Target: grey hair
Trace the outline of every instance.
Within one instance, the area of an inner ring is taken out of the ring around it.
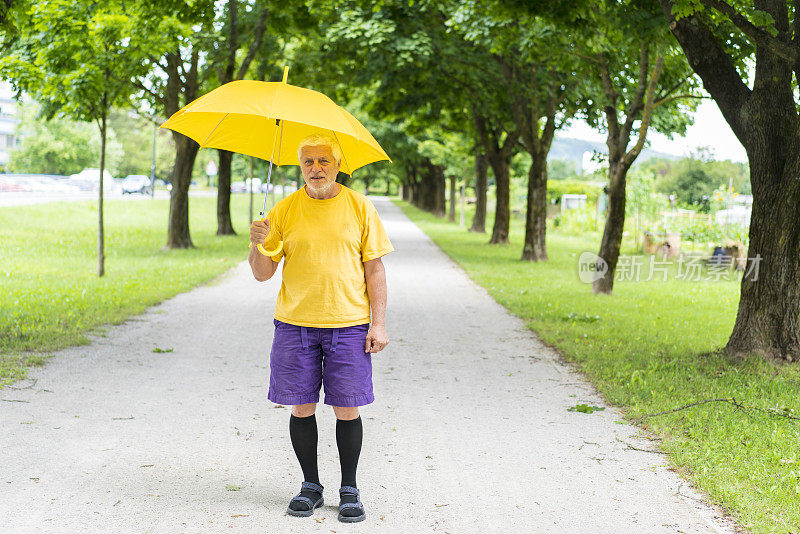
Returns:
[[[341,164],[341,148],[338,142],[329,136],[321,134],[313,134],[300,141],[298,148],[298,159],[300,161],[302,149],[308,147],[326,146],[331,149],[332,155],[337,164]]]

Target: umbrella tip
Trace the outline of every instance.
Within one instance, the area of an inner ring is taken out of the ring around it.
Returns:
[[[287,83],[288,73],[289,68],[288,66],[284,66],[284,69],[282,83]]]

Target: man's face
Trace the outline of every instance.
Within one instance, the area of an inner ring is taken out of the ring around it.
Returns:
[[[330,146],[313,146],[311,147],[305,147],[301,150],[300,165],[303,177],[307,186],[317,192],[324,193],[332,187],[335,182],[341,164],[335,162]]]

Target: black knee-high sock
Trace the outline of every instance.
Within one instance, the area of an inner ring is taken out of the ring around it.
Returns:
[[[336,439],[339,452],[342,476],[341,481],[341,486],[351,486],[356,487],[356,474],[357,466],[363,439],[363,432],[362,421],[359,415],[356,419],[348,420],[341,420],[337,419],[336,430]]]
[[[292,414],[290,418],[289,430],[292,444],[304,475],[304,480],[312,483],[320,484],[319,480],[317,458],[317,453],[318,433],[316,420],[314,414],[307,417],[297,417]]]

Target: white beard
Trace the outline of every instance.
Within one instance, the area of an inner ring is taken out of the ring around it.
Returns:
[[[307,184],[311,189],[318,193],[324,194],[331,190],[332,187],[334,187],[336,182],[334,181],[335,182],[330,182],[326,185],[318,187],[314,187],[313,185],[309,184]]]

